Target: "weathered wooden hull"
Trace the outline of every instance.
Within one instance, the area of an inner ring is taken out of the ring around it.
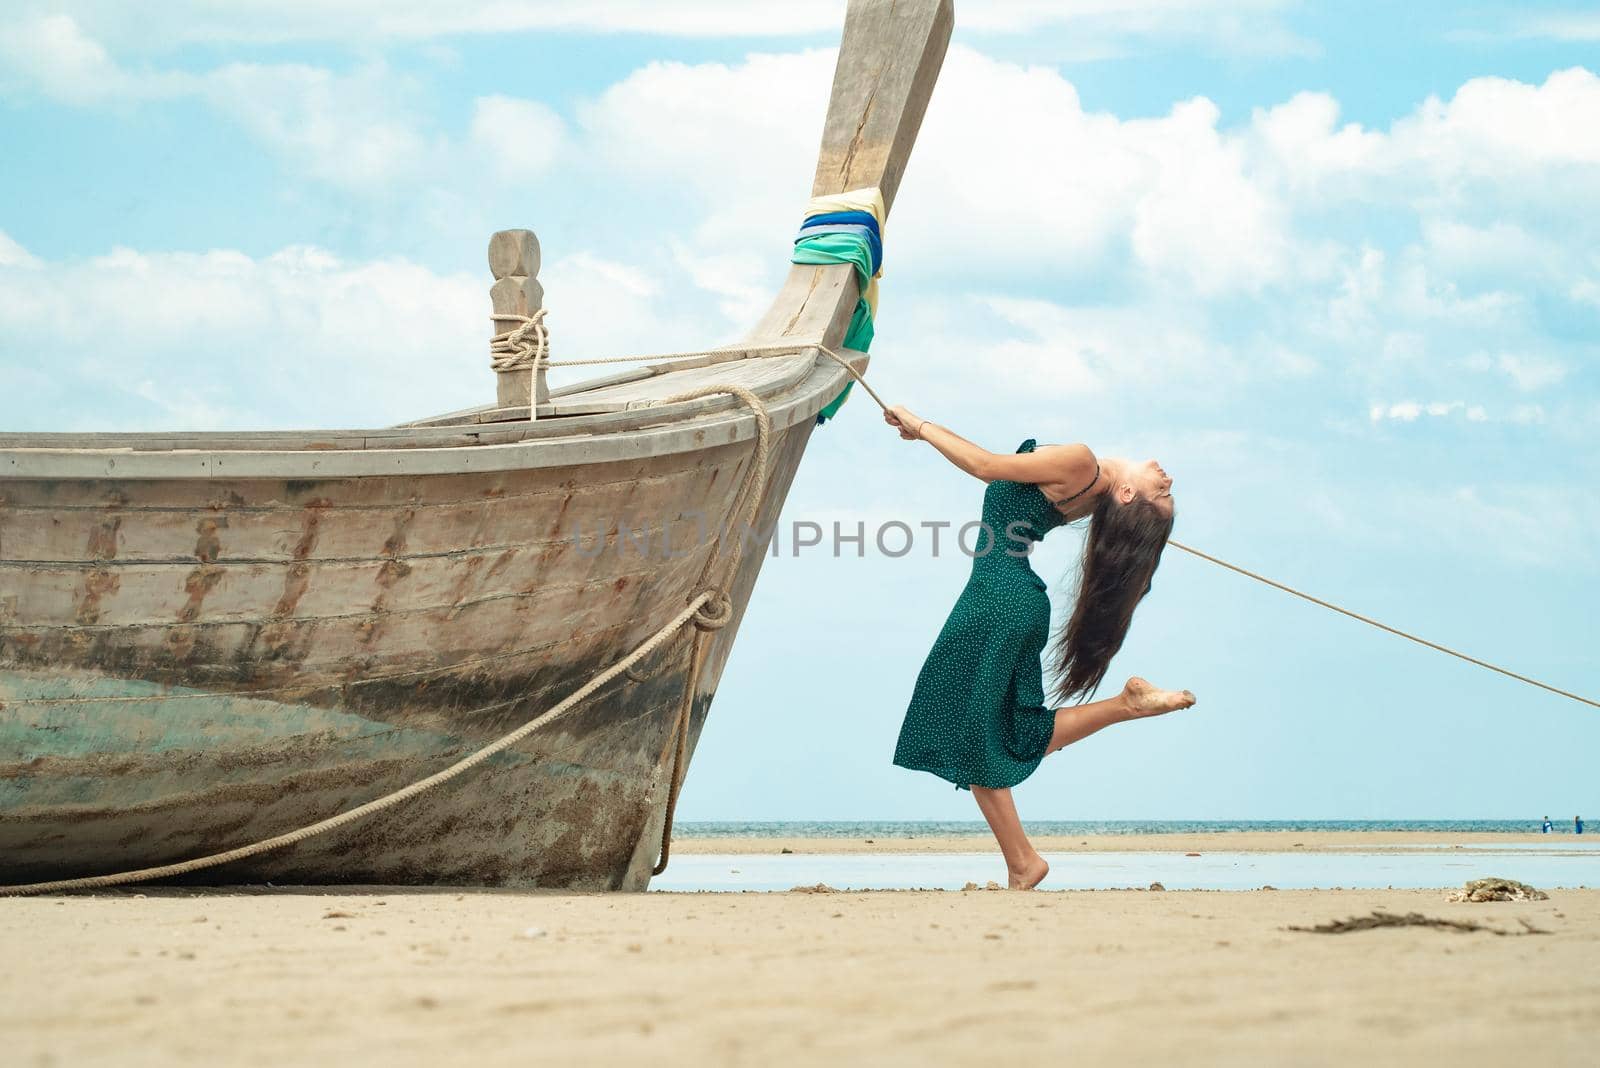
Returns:
[[[699,531],[725,517],[752,451],[744,443],[626,463],[483,475],[199,485],[157,482],[5,483],[0,511],[0,599],[8,616],[0,641],[0,879],[14,883],[175,862],[293,829],[387,793],[443,766],[537,714],[632,649],[685,606],[714,541]],[[206,874],[213,881],[525,884],[603,888],[641,887],[649,879],[691,643],[688,630],[645,666],[649,679],[619,678],[576,711],[478,770],[417,800],[327,836]],[[802,421],[777,434],[763,523],[773,522],[812,427]],[[737,631],[738,618],[710,639],[692,717],[692,747]],[[732,598],[740,614],[765,554],[745,552]]]

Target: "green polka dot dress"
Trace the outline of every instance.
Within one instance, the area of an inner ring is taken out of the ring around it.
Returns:
[[[1045,705],[1040,657],[1049,636],[1050,608],[1045,582],[1029,566],[1027,549],[1066,519],[1035,484],[999,480],[989,483],[984,495],[982,518],[986,531],[966,541],[974,556],[971,575],[919,673],[894,754],[895,765],[936,775],[962,788],[977,785],[992,788],[1012,787],[1029,776],[1044,757],[1054,726],[1054,711]],[[1030,437],[1015,451],[1032,453],[1037,443]]]

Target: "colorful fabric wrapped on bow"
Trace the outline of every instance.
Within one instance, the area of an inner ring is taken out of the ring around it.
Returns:
[[[791,262],[798,264],[823,264],[848,263],[855,267],[860,297],[843,341],[844,348],[867,352],[874,335],[874,322],[878,301],[878,279],[881,275],[883,255],[882,233],[885,208],[880,191],[874,187],[812,198],[796,240]],[[817,419],[819,425],[835,414],[848,395],[853,383],[847,383],[841,393],[820,410]]]

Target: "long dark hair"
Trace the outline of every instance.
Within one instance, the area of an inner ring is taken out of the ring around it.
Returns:
[[[1124,505],[1109,492],[1095,502],[1082,561],[1075,607],[1068,623],[1058,631],[1050,649],[1057,680],[1053,696],[1057,701],[1088,700],[1102,681],[1112,659],[1122,646],[1138,603],[1148,593],[1165,545],[1173,527],[1174,517],[1140,495]]]

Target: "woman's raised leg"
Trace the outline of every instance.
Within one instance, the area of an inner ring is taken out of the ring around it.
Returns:
[[[1053,752],[1115,723],[1162,714],[1193,705],[1197,699],[1189,690],[1173,691],[1161,690],[1139,677],[1129,678],[1122,692],[1115,697],[1082,705],[1063,707],[1055,711],[1055,725],[1047,752]]]
[[[1049,869],[1048,863],[1034,848],[1024,832],[1009,788],[993,789],[972,784],[971,791],[996,838],[1007,863],[1009,889],[1031,890],[1045,877]]]

